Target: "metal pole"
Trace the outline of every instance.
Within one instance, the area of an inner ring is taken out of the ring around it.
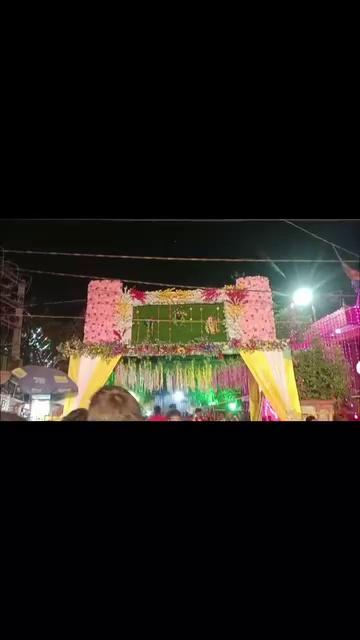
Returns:
[[[12,359],[17,361],[21,361],[21,342],[23,319],[24,304],[26,283],[21,279],[18,284],[17,304],[15,321],[16,325],[13,332],[12,345]]]

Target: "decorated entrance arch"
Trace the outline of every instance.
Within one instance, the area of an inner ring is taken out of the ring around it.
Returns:
[[[192,391],[232,386],[239,388],[246,379],[249,391],[251,419],[260,419],[260,402],[263,394],[281,419],[302,419],[293,370],[291,355],[286,342],[276,339],[271,290],[268,279],[263,277],[238,278],[235,286],[226,286],[222,288],[181,290],[169,289],[148,292],[125,288],[120,280],[91,281],[89,285],[84,335],[84,341],[71,341],[61,346],[62,353],[70,358],[69,375],[78,385],[79,395],[69,400],[64,410],[65,414],[78,407],[88,407],[91,396],[105,384],[113,371],[117,383],[133,389],[136,384],[151,390],[188,388]]]

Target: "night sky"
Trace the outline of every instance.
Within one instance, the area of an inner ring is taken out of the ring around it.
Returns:
[[[146,222],[100,221],[80,219],[65,221],[2,220],[0,230],[0,246],[6,249],[21,249],[110,253],[136,255],[247,258],[290,258],[335,259],[335,253],[330,246],[282,222]],[[290,294],[299,286],[309,286],[315,288],[315,303],[319,317],[339,307],[339,299],[326,297],[324,293],[343,291],[347,303],[351,305],[355,298],[350,282],[343,272],[340,264],[292,264],[190,263],[175,263],[71,257],[33,256],[6,254],[6,259],[16,263],[23,268],[105,276],[111,278],[141,280],[186,285],[221,287],[234,282],[234,275],[263,275],[269,277],[277,301],[287,304],[290,299],[279,294]],[[88,280],[41,275],[32,275],[32,284],[26,302],[40,303],[35,313],[43,313],[47,302],[77,299],[86,299]],[[308,220],[295,223],[354,252],[360,253],[360,221],[342,222],[312,222]],[[77,315],[82,304],[69,303],[56,306],[56,314]],[[344,261],[357,259],[339,250]],[[140,289],[159,288],[137,284]],[[351,267],[358,268],[354,262]]]

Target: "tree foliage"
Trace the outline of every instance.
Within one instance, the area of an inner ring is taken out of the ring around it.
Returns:
[[[276,335],[278,339],[290,339],[300,342],[303,340],[304,334],[307,328],[311,325],[312,321],[311,311],[307,308],[302,309],[300,308],[282,307],[277,301],[274,305],[274,315],[276,331]]]
[[[330,351],[318,343],[315,343],[311,349],[304,351],[293,352],[294,371],[299,393],[301,399],[315,399],[328,400],[333,399],[340,401],[346,398],[350,392],[349,372],[345,358],[340,348],[335,348]]]

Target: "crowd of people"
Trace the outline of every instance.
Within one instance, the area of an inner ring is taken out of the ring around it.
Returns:
[[[100,421],[123,422],[145,421],[154,422],[195,422],[218,421],[233,421],[240,418],[232,413],[226,414],[224,412],[206,411],[200,408],[196,408],[193,415],[187,412],[181,413],[176,407],[176,405],[170,405],[168,411],[163,413],[160,406],[155,406],[152,415],[146,418],[143,414],[140,405],[131,393],[119,386],[113,387],[105,387],[94,394],[90,402],[89,409],[80,408],[73,411],[61,419],[64,421],[81,421],[96,422]],[[1,421],[26,421],[25,419],[15,414],[1,411]]]
[[[91,400],[89,410],[81,409],[76,409],[62,419],[65,421],[88,421],[92,422],[97,421],[129,422],[136,421],[161,422],[197,422],[234,420],[234,414],[226,415],[224,412],[204,411],[200,408],[196,408],[193,415],[187,412],[182,413],[176,407],[176,405],[170,405],[167,411],[163,413],[159,405],[155,406],[152,414],[148,417],[144,417],[140,406],[135,397],[122,387],[113,387],[111,388],[104,388],[96,393]]]
[[[205,409],[196,408],[193,414],[186,412],[180,412],[175,405],[170,405],[166,412],[162,412],[161,407],[156,404],[150,416],[145,417],[140,405],[133,395],[124,388],[116,386],[114,387],[105,387],[95,393],[90,402],[89,409],[79,408],[64,416],[60,421],[73,422],[81,421],[96,422],[108,421],[115,422],[192,422],[229,422],[240,421],[250,419],[244,415],[228,412],[216,411],[212,408]],[[27,421],[27,419],[15,413],[0,410],[0,421],[16,421],[20,422]],[[337,411],[334,417],[334,421],[348,421],[348,416],[343,412]],[[305,418],[306,422],[317,421],[315,416],[310,415]],[[264,420],[273,420],[270,416]]]

